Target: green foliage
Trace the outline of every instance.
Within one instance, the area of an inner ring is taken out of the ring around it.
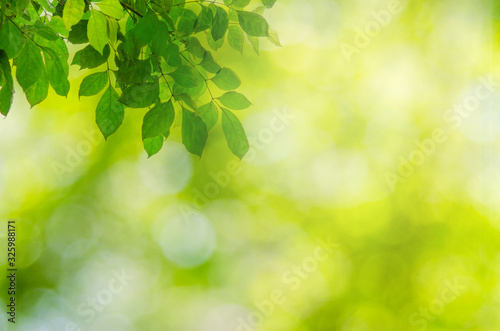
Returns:
[[[279,40],[262,15],[263,9],[272,7],[276,1],[262,0],[262,5],[252,11],[246,9],[251,0],[226,0],[222,2],[170,0],[20,0],[5,0],[0,2],[0,111],[5,117],[10,109],[14,90],[12,66],[16,67],[15,76],[32,107],[43,101],[48,96],[49,86],[59,95],[67,97],[70,87],[67,43],[81,48],[74,54],[71,64],[83,69],[99,68],[97,72],[90,72],[81,82],[78,93],[79,97],[101,95],[96,110],[96,123],[106,140],[121,126],[126,108],[149,108],[142,122],[142,142],[149,157],[158,152],[169,135],[177,112],[180,116],[182,141],[189,152],[201,156],[208,137],[208,131],[216,125],[220,111],[222,128],[230,150],[241,159],[248,150],[248,143],[243,127],[237,117],[230,110],[244,110],[252,104],[246,97],[235,91],[242,83],[235,72],[218,64],[211,53],[221,48],[227,39],[228,46],[243,53],[246,36],[250,46],[258,53],[259,37],[265,37],[279,46]],[[228,92],[217,93],[218,89]]]

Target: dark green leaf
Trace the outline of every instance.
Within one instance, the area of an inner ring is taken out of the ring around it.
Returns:
[[[237,117],[228,110],[223,108],[222,109],[222,127],[228,146],[233,153],[235,155],[239,158],[242,159],[244,155],[248,152],[249,148],[249,144],[243,127]]]
[[[188,151],[192,153],[201,157],[203,150],[205,146],[208,135],[207,129],[206,125],[201,118],[197,116],[192,112],[184,108],[182,110],[182,141]]]
[[[245,31],[248,35],[258,37],[265,37],[270,36],[268,32],[269,28],[267,21],[260,15],[252,12],[238,11],[238,17],[241,28]]]
[[[213,58],[210,52],[205,52],[202,62],[200,64],[205,70],[211,73],[216,73],[222,68],[216,63],[215,63]]]
[[[243,95],[237,92],[232,91],[226,93],[220,97],[218,98],[222,104],[230,109],[237,110],[242,110],[248,108],[251,104],[249,100]]]
[[[26,41],[23,35],[10,21],[6,21],[0,28],[0,49],[3,49],[7,54],[10,59],[17,57],[21,51],[24,46]]]
[[[195,25],[195,33],[203,31],[212,27],[213,15],[212,10],[205,6],[202,6],[202,9],[197,18]]]
[[[215,105],[212,101],[200,107],[199,106],[199,110],[200,116],[206,125],[207,126],[207,130],[209,130],[216,124],[218,117],[218,113]]]
[[[161,21],[159,21],[157,26],[157,30],[155,34],[154,34],[150,45],[151,49],[155,54],[160,55],[164,53],[169,43],[169,30],[165,22]]]
[[[143,121],[142,130],[142,138],[143,140],[160,136],[166,132],[168,132],[175,118],[175,113],[173,105],[171,101],[166,103],[162,103],[158,104],[145,114]]]
[[[199,76],[192,67],[185,65],[181,66],[177,70],[172,73],[169,74],[174,80],[176,82],[180,85],[184,87],[190,88],[195,87],[201,83],[201,80]]]
[[[118,102],[118,95],[112,86],[108,86],[108,87],[102,96],[97,106],[96,111],[96,122],[105,139],[115,132],[118,129],[122,122],[124,117],[124,105]]]
[[[3,50],[0,49],[0,102],[0,113],[6,116],[8,113],[12,102],[13,94],[13,82],[10,65],[7,53]]]
[[[35,45],[33,41],[27,40],[25,47],[22,50],[17,59],[17,66],[16,77],[19,84],[23,89],[25,91],[32,85],[36,83],[41,75],[43,71],[44,66],[41,54],[39,47]]]
[[[183,13],[179,20],[177,24],[177,29],[180,34],[187,35],[191,35],[194,31],[195,23],[197,18],[196,14],[192,11],[187,9],[184,9]]]
[[[136,26],[133,30],[133,37],[135,42],[139,48],[143,47],[150,43],[153,37],[157,31],[158,22],[159,22],[156,14],[150,10],[149,10],[145,16],[140,19]]]
[[[241,82],[237,76],[231,69],[227,68],[223,68],[212,78],[212,82],[216,84],[220,89],[225,90],[233,90],[239,87],[241,83]]]
[[[93,48],[93,47],[89,45],[76,53],[72,62],[72,64],[76,64],[80,65],[81,69],[89,68],[89,69],[97,67],[102,64],[106,62],[108,58],[110,53],[110,49],[109,45],[106,45],[102,55]]]
[[[181,65],[181,61],[179,49],[179,46],[173,43],[169,43],[162,55],[167,63],[169,65],[173,67],[177,67]]]
[[[69,41],[74,44],[80,44],[87,43],[89,42],[87,34],[87,30],[88,20],[82,20],[72,27],[70,32],[69,33]]]
[[[211,34],[214,41],[217,41],[225,36],[228,26],[229,21],[227,12],[222,8],[221,7],[217,7],[217,11],[215,16],[213,20],[213,26],[212,24]]]
[[[158,81],[151,83],[145,83],[131,86],[125,89],[122,94],[118,100],[120,102],[131,108],[142,108],[147,107],[154,103],[157,99],[159,95],[159,86]]]
[[[98,94],[106,85],[108,82],[108,72],[107,71],[101,72],[91,74],[84,78],[80,86],[79,92],[79,96],[90,96]]]

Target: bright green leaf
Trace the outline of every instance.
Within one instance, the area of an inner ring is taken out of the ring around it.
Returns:
[[[96,111],[96,122],[105,139],[115,132],[118,129],[122,122],[124,117],[124,105],[118,102],[118,95],[111,85],[110,85],[103,94],[97,106]]]
[[[241,28],[245,31],[248,35],[256,37],[265,37],[270,36],[268,32],[269,28],[267,21],[260,15],[252,12],[238,11],[238,17]]]
[[[218,117],[218,113],[215,105],[212,101],[200,107],[199,106],[199,110],[200,116],[206,125],[207,126],[207,130],[209,130],[216,124]]]
[[[69,70],[68,65],[66,61],[62,62],[57,53],[52,49],[44,48],[44,58],[45,60],[47,77],[50,84],[58,95],[67,96],[70,88],[70,84],[68,80],[68,76]]]
[[[87,76],[83,79],[79,89],[79,96],[90,96],[98,94],[106,85],[108,82],[108,71],[100,72],[91,74]]]
[[[67,0],[64,5],[63,14],[63,20],[65,25],[67,29],[69,29],[80,21],[84,13],[85,5],[84,0]]]
[[[212,78],[212,82],[220,88],[220,89],[230,91],[228,90],[233,90],[237,88],[241,85],[241,81],[240,80],[237,76],[231,69],[227,68],[223,68]]]
[[[213,20],[213,23],[211,31],[212,38],[213,38],[215,42],[224,37],[228,28],[228,22],[229,24],[228,16],[227,12],[222,8],[221,7],[217,7],[217,11],[215,16]]]
[[[7,53],[3,50],[0,49],[0,87],[0,113],[6,116],[8,113],[12,102],[13,94],[13,82],[10,65]]]
[[[158,104],[145,114],[143,121],[142,130],[142,138],[143,140],[160,136],[169,130],[174,121],[175,117],[175,113],[173,105],[171,101],[166,103],[162,103]]]
[[[148,155],[148,158],[154,155],[160,151],[163,145],[164,137],[161,135],[152,138],[148,138],[143,140],[143,144],[144,148]]]
[[[194,113],[184,108],[182,110],[182,141],[188,151],[192,153],[201,157],[204,148],[208,137],[208,134],[206,125],[200,117],[195,115]]]
[[[67,37],[69,36],[69,32],[66,28],[64,24],[64,22],[61,17],[57,16],[53,16],[49,22],[48,25],[56,32],[60,34],[65,37]]]
[[[262,0],[262,4],[266,7],[268,8],[272,8],[276,2],[276,0]]]
[[[222,128],[229,148],[238,158],[242,159],[249,149],[249,144],[243,127],[237,117],[227,109],[222,108]]]
[[[232,5],[234,5],[236,7],[242,8],[247,6],[250,2],[250,0],[233,0]]]
[[[243,53],[244,36],[243,32],[239,26],[235,25],[231,25],[228,29],[228,42],[231,47]]]
[[[249,100],[243,95],[237,92],[232,91],[226,93],[217,99],[225,106],[230,109],[237,110],[242,110],[248,108],[251,104]]]

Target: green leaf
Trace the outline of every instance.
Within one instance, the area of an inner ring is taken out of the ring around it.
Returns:
[[[191,88],[195,87],[201,83],[201,80],[199,76],[192,67],[186,65],[182,65],[184,66],[181,66],[173,72],[169,74],[174,80],[177,83],[182,86],[187,88]]]
[[[58,39],[59,37],[52,28],[46,25],[40,21],[36,21],[34,25],[34,27],[33,32],[37,34],[39,36],[48,40],[49,40],[53,41]]]
[[[119,70],[115,72],[116,77],[118,82],[122,84],[131,85],[144,83],[151,75],[151,67],[149,59],[143,60],[134,59],[132,60],[123,61],[119,66]]]
[[[31,106],[31,108],[43,101],[48,96],[49,84],[45,70],[44,71],[35,84],[34,84],[25,91],[27,99]]]
[[[179,86],[180,85],[175,85],[174,88],[175,100],[179,102],[180,101],[181,101],[190,108],[194,111],[198,110],[197,109],[197,107],[194,101],[189,94],[185,93],[176,94],[178,93],[178,91],[175,87]]]
[[[237,92],[231,91],[233,92],[226,92],[225,94],[218,98],[222,104],[230,109],[237,110],[242,110],[248,108],[251,104],[249,100],[243,95]]]
[[[167,63],[169,65],[173,67],[177,67],[181,65],[181,60],[179,46],[173,43],[169,43],[166,48],[162,55]]]
[[[157,30],[152,39],[151,42],[150,46],[152,51],[157,55],[161,55],[166,50],[167,46],[169,43],[169,31],[168,27],[165,22],[161,21],[159,21],[157,26]]]
[[[68,78],[69,69],[66,61],[62,62],[56,51],[48,48],[44,48],[44,56],[46,67],[47,76],[50,84],[58,95],[67,96],[70,88],[70,84]]]
[[[217,11],[213,20],[213,26],[212,24],[211,34],[214,41],[217,41],[225,36],[228,26],[229,21],[227,12],[222,8],[217,6]]]
[[[242,8],[247,6],[250,2],[250,0],[233,0],[232,5],[236,7]]]
[[[212,101],[200,107],[199,106],[199,110],[200,116],[206,125],[207,126],[207,130],[209,130],[216,124],[218,117],[218,113],[215,105]]]
[[[158,81],[151,83],[145,83],[141,84],[133,85],[125,89],[122,94],[118,100],[120,102],[131,108],[141,108],[148,107],[156,101],[159,96],[159,86]]]
[[[0,113],[6,116],[9,112],[13,97],[14,90],[13,89],[13,82],[10,65],[7,53],[4,50],[0,49],[0,87]]]
[[[212,49],[215,51],[216,51],[221,48],[224,42],[224,37],[216,41],[215,42],[211,34],[207,34],[207,41],[211,49]]]
[[[211,73],[217,73],[221,68],[214,60],[210,52],[205,52],[203,59],[200,64],[205,70]]]
[[[72,27],[68,38],[71,43],[75,44],[79,44],[88,43],[89,41],[87,34],[87,32],[88,20],[82,20]]]
[[[258,38],[247,35],[247,37],[249,41],[252,46],[252,47],[256,53],[257,54],[259,55],[259,45],[260,43]]]
[[[280,42],[278,34],[274,31],[270,29],[269,30],[269,37],[267,37],[268,40],[275,45],[279,47],[281,47],[282,46]]]
[[[4,50],[10,59],[17,57],[23,48],[26,41],[23,35],[10,21],[6,21],[0,28],[0,49]]]
[[[40,50],[31,40],[27,40],[25,47],[23,49],[17,58],[17,65],[16,77],[19,84],[23,89],[25,91],[32,85],[36,83],[41,75],[43,71],[44,66]]]
[[[94,73],[89,75],[83,79],[80,85],[79,92],[79,96],[90,96],[98,94],[106,85],[108,82],[108,71],[100,72]]]
[[[222,128],[229,148],[236,157],[242,159],[244,155],[248,152],[249,148],[249,144],[243,127],[237,117],[227,109],[222,108]]]
[[[149,44],[157,31],[158,22],[159,22],[156,14],[150,10],[149,10],[144,17],[140,19],[136,26],[133,30],[133,38],[138,47],[141,48]]]
[[[124,116],[124,105],[118,102],[118,95],[111,85],[110,85],[103,94],[97,106],[96,111],[96,122],[105,139],[115,132],[120,126],[123,120]]]
[[[213,15],[212,10],[207,7],[202,5],[202,9],[198,16],[196,21],[195,24],[195,33],[203,31],[212,27],[213,17]]]
[[[228,29],[228,42],[231,47],[243,53],[244,36],[243,32],[239,26],[235,25],[231,25]]]
[[[219,87],[220,89],[230,91],[228,90],[233,90],[237,88],[241,85],[241,81],[240,80],[237,76],[231,69],[227,68],[223,68],[211,79],[213,83]]]
[[[173,105],[171,101],[165,103],[160,103],[158,104],[145,114],[143,121],[142,130],[142,138],[143,140],[160,136],[166,132],[168,132],[175,119],[175,113]]]
[[[57,16],[53,16],[49,22],[48,25],[56,32],[65,37],[68,37],[69,35],[68,29],[66,29],[66,28],[63,21],[61,17]]]
[[[63,20],[65,25],[67,29],[69,29],[80,21],[84,13],[85,5],[84,0],[67,0],[64,5],[63,14]]]
[[[123,8],[118,0],[102,0],[101,2],[97,3],[101,11],[106,15],[113,18],[120,19],[124,16]]]
[[[88,23],[87,31],[87,35],[91,46],[92,46],[101,54],[103,54],[103,50],[106,45],[108,41],[107,28],[107,20],[105,16],[101,12],[94,10],[91,11],[91,16]]]
[[[204,148],[208,137],[208,134],[206,125],[201,118],[197,116],[192,112],[182,107],[182,141],[188,151],[193,154],[197,155],[201,157]]]
[[[268,8],[272,8],[276,2],[276,0],[262,0],[262,4],[266,7]]]
[[[189,41],[189,44],[186,50],[191,54],[199,58],[203,58],[205,53],[205,50],[201,45],[197,38],[193,37],[191,37]]]
[[[194,31],[196,21],[197,17],[195,13],[193,11],[186,9],[184,9],[183,13],[179,20],[177,24],[177,29],[180,34],[185,35],[191,35]]]
[[[239,22],[241,27],[248,35],[256,37],[265,37],[270,36],[268,32],[269,28],[267,21],[260,15],[256,13],[250,12],[241,11],[237,11],[238,15]]]
[[[143,140],[143,144],[144,148],[148,155],[148,158],[154,155],[160,151],[163,145],[164,137],[160,135],[153,138],[148,138]]]
[[[81,69],[89,68],[89,69],[97,67],[102,64],[106,62],[108,58],[110,53],[110,49],[109,45],[105,45],[102,55],[91,46],[89,45],[76,53],[72,62],[74,64],[80,65]]]

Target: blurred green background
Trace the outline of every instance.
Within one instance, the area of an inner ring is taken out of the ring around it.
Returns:
[[[211,131],[202,160],[189,154],[180,142],[179,128],[174,129],[161,153],[149,159],[141,147],[140,128],[145,110],[127,109],[124,125],[105,143],[93,119],[98,97],[77,99],[77,91],[84,74],[72,66],[70,96],[66,99],[52,93],[45,102],[31,110],[22,93],[17,91],[11,114],[0,122],[0,213],[5,221],[0,233],[5,243],[7,219],[17,219],[18,319],[15,327],[9,324],[3,309],[0,330],[85,330],[262,331],[469,330],[500,330],[500,151],[500,95],[496,89],[498,40],[496,2],[486,1],[279,0],[265,15],[273,29],[279,33],[283,48],[266,43],[258,57],[247,43],[243,56],[226,46],[216,54],[221,62],[237,71],[243,83],[241,90],[255,105],[250,109],[238,112],[251,142],[251,151],[241,162],[229,152],[219,125]],[[6,307],[8,278],[2,277],[0,303]]]

